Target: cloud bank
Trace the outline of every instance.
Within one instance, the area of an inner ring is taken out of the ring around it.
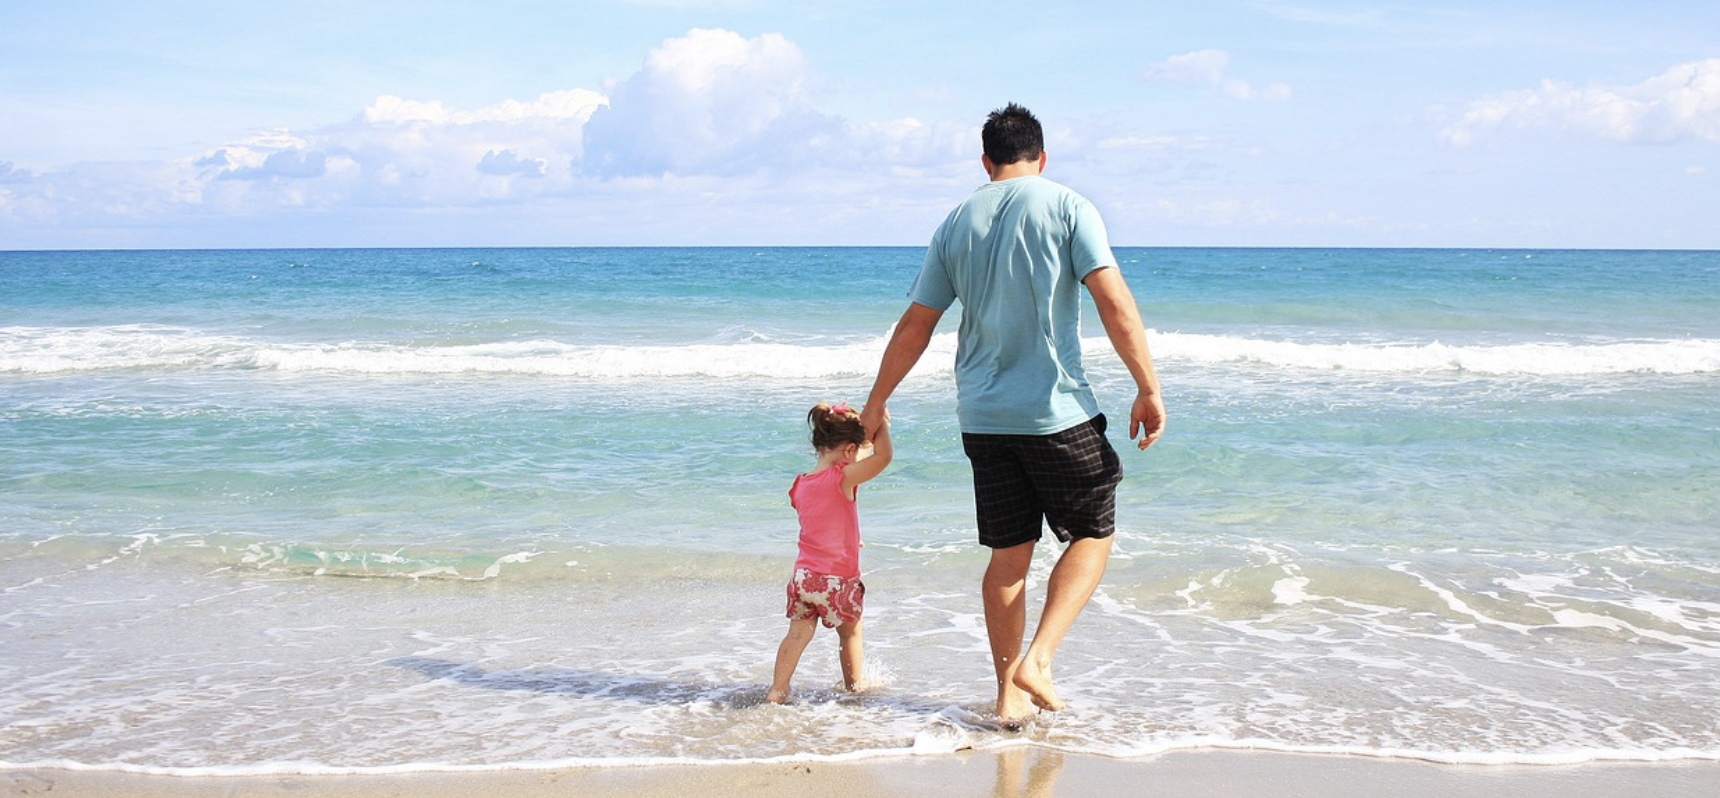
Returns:
[[[861,168],[868,158],[889,157],[892,167],[908,171],[944,163],[975,148],[969,129],[953,130],[909,119],[857,125],[815,110],[817,76],[798,47],[776,33],[747,38],[726,30],[695,29],[650,51],[637,73],[599,89],[573,88],[470,110],[450,107],[440,101],[381,96],[343,123],[307,130],[271,130],[160,163],[83,163],[33,171],[0,161],[0,221],[17,227],[136,226],[190,219],[252,218],[285,210],[447,209],[587,201],[647,208],[646,195],[673,183],[678,195],[721,188],[739,193],[767,182],[834,185],[816,177]]]
[[[1678,65],[1659,75],[1633,85],[1580,87],[1553,80],[1543,81],[1540,87],[1483,98],[1472,102],[1458,120],[1441,131],[1441,140],[1456,146],[1468,146],[1516,129],[1565,132],[1629,144],[1664,144],[1693,139],[1720,143],[1720,58]]]
[[[649,55],[642,70],[612,90],[611,101],[595,113],[587,127],[588,150],[581,162],[586,172],[607,176],[628,176],[695,173],[729,174],[798,165],[818,153],[819,147],[841,136],[841,123],[816,112],[811,103],[810,71],[800,49],[779,35],[769,34],[749,40],[729,31],[696,29],[685,37],[667,42]]]
[[[927,105],[938,118],[845,118],[824,110],[835,103],[810,58],[785,36],[697,28],[660,42],[623,75],[583,86],[459,107],[433,97],[378,95],[327,124],[227,135],[146,161],[27,162],[0,149],[0,249],[115,247],[477,246],[643,244],[919,244],[948,210],[949,203],[980,182],[977,132],[986,106],[958,106],[943,98]],[[1049,133],[1056,175],[1103,206],[1115,242],[1448,244],[1461,234],[1490,243],[1622,243],[1591,232],[1623,229],[1623,211],[1596,197],[1577,211],[1543,201],[1570,180],[1563,171],[1527,172],[1510,157],[1552,135],[1628,143],[1687,143],[1686,147],[1619,149],[1610,179],[1647,197],[1713,191],[1712,143],[1720,141],[1720,58],[1682,64],[1633,85],[1583,87],[1557,80],[1411,119],[1377,142],[1369,108],[1331,108],[1329,96],[1294,95],[1310,112],[1287,115],[1262,102],[1294,99],[1289,85],[1239,77],[1230,51],[1204,48],[1110,76],[1191,90],[1155,92],[1086,117],[1061,109]],[[1644,242],[1713,241],[1702,203],[1681,200],[1667,207],[1640,203]],[[1421,180],[1382,188],[1380,173],[1411,164]],[[1475,169],[1483,142],[1506,153],[1492,169]],[[1486,214],[1474,211],[1475,197],[1498,198]],[[1224,118],[1223,124],[1185,121],[1203,113]],[[117,131],[90,140],[119,141]]]

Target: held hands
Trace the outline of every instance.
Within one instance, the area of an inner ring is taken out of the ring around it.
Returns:
[[[1131,409],[1129,432],[1130,439],[1135,439],[1138,433],[1141,437],[1138,445],[1138,449],[1145,450],[1160,438],[1164,430],[1165,422],[1165,410],[1161,396],[1157,392],[1150,394],[1138,394]]]
[[[873,440],[880,430],[887,428],[889,423],[889,415],[885,405],[881,404],[868,404],[863,407],[860,415],[862,424],[865,430],[867,441]]]

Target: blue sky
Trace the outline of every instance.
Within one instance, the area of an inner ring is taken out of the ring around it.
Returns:
[[[229,247],[922,244],[950,206],[980,182],[978,129],[987,111],[1013,100],[1034,109],[1048,128],[1049,176],[1077,188],[1099,205],[1117,245],[1720,248],[1720,4],[1709,2],[1352,2],[832,3],[743,0],[324,2],[9,0],[0,5],[0,249]]]

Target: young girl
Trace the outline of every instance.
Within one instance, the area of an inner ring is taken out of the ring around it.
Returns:
[[[865,588],[859,573],[860,538],[856,500],[858,486],[881,473],[893,457],[886,417],[868,445],[859,414],[845,403],[819,403],[808,414],[811,437],[818,459],[814,470],[797,476],[788,494],[800,518],[799,553],[792,578],[787,587],[789,629],[779,647],[775,663],[773,683],[765,699],[773,703],[786,702],[793,673],[819,622],[836,629],[840,643],[840,662],[845,688],[853,692],[859,685],[862,663],[861,618]]]

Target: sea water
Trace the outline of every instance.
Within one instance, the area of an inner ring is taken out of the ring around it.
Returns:
[[[1126,463],[1115,552],[1102,586],[1061,650],[1054,673],[1070,708],[1013,733],[994,730],[969,477],[954,418],[952,317],[892,403],[897,460],[862,491],[868,688],[854,696],[839,690],[834,635],[820,634],[801,661],[794,704],[764,705],[797,532],[786,489],[813,462],[803,415],[818,400],[862,401],[923,251],[914,248],[327,250],[0,253],[0,766],[62,765],[179,773],[378,771],[853,757],[1023,745],[1128,757],[1202,746],[1353,753],[1475,763],[1720,759],[1720,252],[1118,249],[1148,325],[1170,415],[1164,440],[1142,454],[1125,440],[1132,387],[1089,310],[1084,324],[1091,375]],[[1058,549],[1048,538],[1029,583],[1037,600]]]

